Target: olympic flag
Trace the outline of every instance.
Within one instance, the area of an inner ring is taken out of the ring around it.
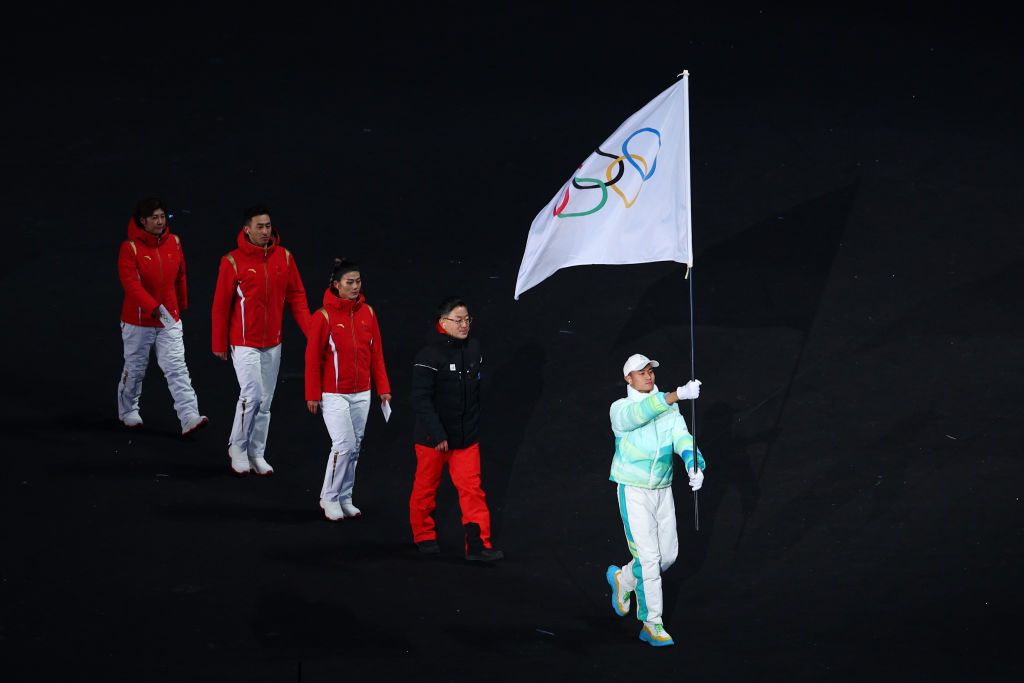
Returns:
[[[682,78],[625,121],[601,146],[584,161],[532,222],[515,289],[515,299],[563,267],[591,264],[623,264],[674,261],[692,266],[689,150],[688,75],[685,71]]]

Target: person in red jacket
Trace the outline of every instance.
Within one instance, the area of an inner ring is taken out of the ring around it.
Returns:
[[[305,363],[305,395],[309,412],[315,415],[320,407],[332,443],[320,497],[320,505],[327,519],[333,521],[361,516],[361,512],[352,502],[355,474],[370,404],[371,377],[382,402],[390,404],[391,392],[384,361],[380,330],[375,312],[364,300],[359,266],[349,260],[335,259],[330,278],[330,285],[323,295],[323,307],[312,314],[308,330]]]
[[[306,295],[294,257],[288,250],[280,246],[280,236],[272,225],[270,211],[264,206],[254,206],[244,212],[244,224],[237,238],[238,247],[221,258],[212,311],[212,352],[218,359],[227,360],[229,350],[240,388],[240,392],[228,445],[228,450],[232,471],[241,476],[253,472],[259,475],[270,475],[274,471],[265,457],[272,403],[280,367],[283,313],[286,302],[300,328],[305,332],[309,321],[309,310]]]
[[[151,352],[155,348],[157,361],[166,378],[183,435],[187,435],[206,425],[209,419],[199,413],[198,404],[185,360],[182,323],[179,315],[187,306],[186,266],[180,239],[169,231],[165,204],[159,198],[145,198],[137,204],[133,217],[129,220],[127,239],[121,244],[118,260],[119,277],[125,292],[121,315],[121,326],[125,363],[118,388],[118,417],[126,427],[140,427],[143,423],[139,410],[142,385]]]

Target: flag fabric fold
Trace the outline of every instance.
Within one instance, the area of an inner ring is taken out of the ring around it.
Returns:
[[[623,264],[669,261],[692,264],[687,75],[683,77],[630,117],[600,146],[578,168],[532,222],[515,287],[515,299],[563,267],[592,264]]]

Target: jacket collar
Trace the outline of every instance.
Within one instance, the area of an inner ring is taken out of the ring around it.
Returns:
[[[128,239],[139,242],[151,247],[156,247],[162,244],[171,234],[169,226],[165,226],[164,231],[159,235],[154,235],[141,228],[133,218],[130,218],[127,230],[128,234]]]
[[[459,348],[464,346],[468,341],[468,337],[464,340],[453,337],[447,333],[438,321],[435,326],[433,337],[436,342],[443,343]]]
[[[365,297],[361,291],[357,299],[343,299],[338,297],[329,286],[325,291],[323,297],[323,304],[325,308],[343,314],[348,315],[359,309],[365,302]]]
[[[633,401],[641,401],[659,392],[657,385],[654,385],[651,392],[647,393],[641,392],[635,389],[631,386],[627,384],[627,398]]]
[[[277,247],[280,241],[280,236],[276,229],[272,231],[270,243],[265,247],[259,247],[248,240],[243,227],[239,232],[237,238],[238,247],[245,255],[255,258],[263,258],[268,257]]]

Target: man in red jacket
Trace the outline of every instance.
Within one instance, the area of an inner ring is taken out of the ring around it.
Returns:
[[[125,363],[118,388],[118,417],[127,427],[140,427],[143,423],[139,411],[142,383],[148,364],[151,350],[155,348],[158,364],[165,375],[184,436],[208,424],[208,419],[200,414],[185,359],[182,324],[179,313],[187,308],[186,268],[180,239],[169,230],[165,205],[159,198],[146,198],[139,202],[128,225],[128,238],[121,244],[118,260],[119,277],[125,292],[121,316],[121,326]]]
[[[305,292],[294,257],[279,244],[280,236],[272,226],[270,212],[265,206],[254,206],[245,211],[244,224],[237,238],[238,248],[221,258],[212,311],[212,352],[222,360],[227,360],[229,349],[240,387],[240,392],[228,445],[231,468],[236,474],[243,475],[252,471],[259,475],[270,475],[274,471],[265,457],[271,407],[280,365],[283,312],[286,301],[299,326],[305,334],[310,315]]]

